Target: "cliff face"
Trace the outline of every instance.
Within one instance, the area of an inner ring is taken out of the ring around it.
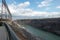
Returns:
[[[54,33],[60,35],[60,18],[51,18],[49,19],[32,19],[20,20],[15,20],[20,24],[26,24],[37,28],[40,29]]]

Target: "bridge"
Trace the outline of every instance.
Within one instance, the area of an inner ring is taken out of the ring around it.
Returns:
[[[5,0],[2,0],[2,5],[1,5],[1,13],[0,13],[0,40],[60,40],[60,36],[56,36],[56,35],[47,32],[36,29],[37,29],[29,26],[29,27],[25,25],[24,26],[26,26],[25,28],[17,23],[16,22],[12,21],[12,16],[11,13]],[[36,37],[35,35],[37,35]],[[25,29],[25,28],[27,28]],[[32,34],[32,33],[34,33]],[[27,30],[26,30],[27,29]],[[33,34],[34,34],[34,35]],[[38,37],[37,37],[38,36]],[[41,37],[41,38],[40,38]]]
[[[32,36],[29,32],[28,33],[24,27],[13,21],[12,20],[12,15],[10,11],[6,2],[6,0],[2,0],[1,10],[0,17],[0,40],[37,40],[35,39],[39,40],[38,39],[40,40],[40,38],[36,39],[38,38],[35,38],[35,36]]]
[[[18,24],[12,21],[12,16],[7,4],[5,0],[2,0],[1,10],[0,17],[0,40],[26,40],[26,39],[22,34],[22,33],[18,31],[18,28],[20,28]]]

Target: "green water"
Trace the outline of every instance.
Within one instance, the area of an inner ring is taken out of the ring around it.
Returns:
[[[33,34],[40,37],[45,40],[60,40],[60,36],[58,36],[54,34],[47,32],[46,32],[42,30],[40,30],[31,26],[25,25],[24,24],[25,29],[28,29],[26,30]]]

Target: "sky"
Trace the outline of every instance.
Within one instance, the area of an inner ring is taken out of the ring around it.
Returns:
[[[6,0],[6,2],[10,11],[13,16],[19,16],[23,18],[23,17],[26,18],[24,17],[31,18],[53,18],[60,17],[60,0]],[[0,11],[1,9],[1,0],[0,1]]]

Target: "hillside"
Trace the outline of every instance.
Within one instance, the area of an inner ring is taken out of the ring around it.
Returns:
[[[46,19],[31,19],[19,20],[14,20],[20,24],[24,24],[32,26],[36,28],[41,29],[45,31],[51,32],[55,34],[60,35],[60,18],[50,18]]]

